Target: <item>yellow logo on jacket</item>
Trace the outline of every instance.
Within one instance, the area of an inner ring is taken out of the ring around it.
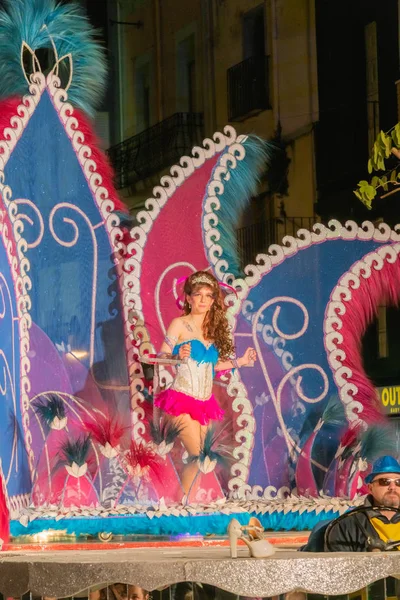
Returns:
[[[400,521],[393,523],[392,522],[386,523],[376,517],[374,517],[369,520],[377,533],[379,537],[383,542],[394,541],[400,540]],[[400,549],[398,546],[396,550]]]

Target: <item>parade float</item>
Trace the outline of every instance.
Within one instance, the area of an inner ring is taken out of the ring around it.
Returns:
[[[343,559],[346,579],[303,555],[274,555],[270,570],[240,586],[239,581],[255,563],[227,561],[226,529],[233,517],[244,525],[253,516],[282,543],[281,531],[304,532],[362,502],[363,481],[373,449],[386,443],[383,421],[374,388],[364,371],[360,343],[380,304],[398,305],[400,231],[384,225],[329,222],[284,238],[242,270],[234,229],[275,149],[255,136],[238,135],[230,125],[206,140],[165,174],[132,225],[115,190],[111,168],[98,146],[91,120],[105,84],[106,70],[102,51],[80,7],[51,0],[8,2],[0,15],[0,259],[1,399],[0,441],[3,556],[1,562],[8,571],[0,583],[2,593],[15,596],[30,590],[37,595],[64,597],[109,581],[125,581],[151,590],[178,581],[199,581],[247,595],[271,595],[299,588],[326,593],[344,593],[397,570],[396,558],[378,564],[374,557],[361,557],[364,579],[352,559]],[[195,484],[188,494],[182,493],[181,468],[189,458],[173,429],[153,405],[155,386],[168,387],[172,377],[170,365],[150,366],[165,335],[166,324],[179,313],[183,279],[196,270],[210,270],[225,287],[228,316],[239,355],[250,343],[258,352],[255,367],[227,372],[214,382],[214,393],[226,414],[223,421],[210,429],[198,458]],[[99,540],[110,542],[102,548],[124,547],[125,555],[81,554],[59,557],[57,552],[32,560],[11,553],[62,542],[76,549]],[[150,561],[126,549],[135,544],[175,545],[184,554],[174,562],[156,553]],[[208,548],[207,558],[186,548],[188,544]],[[312,580],[317,571],[327,574],[322,586]],[[296,536],[297,546],[307,538]]]

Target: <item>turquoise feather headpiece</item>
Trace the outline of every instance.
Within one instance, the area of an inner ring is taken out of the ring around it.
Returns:
[[[27,93],[29,77],[35,71],[50,71],[54,69],[56,73],[67,73],[67,85],[63,83],[64,87],[68,87],[68,100],[91,116],[101,101],[105,86],[106,70],[105,54],[101,44],[97,39],[97,33],[92,27],[82,8],[76,3],[61,4],[55,0],[6,0],[5,6],[0,12],[0,100],[14,96],[21,96]],[[48,50],[47,66],[41,64],[40,49]]]

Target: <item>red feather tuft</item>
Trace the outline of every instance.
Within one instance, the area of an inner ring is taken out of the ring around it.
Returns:
[[[342,447],[347,448],[349,448],[355,444],[357,440],[357,436],[359,429],[358,427],[349,427],[343,434],[340,442]]]
[[[125,456],[129,469],[136,475],[148,475],[153,474],[159,478],[161,467],[158,457],[154,450],[148,445],[142,442],[138,443],[132,440],[128,451]]]
[[[114,449],[120,442],[124,434],[128,427],[124,426],[115,418],[111,418],[107,416],[96,415],[96,421],[85,421],[83,425],[85,429],[98,444],[104,446],[108,443]]]
[[[12,98],[8,98],[0,102],[0,138],[3,139],[4,138],[3,133],[4,129],[11,126],[10,121],[12,117],[19,115],[17,110],[19,105],[23,104],[23,99],[19,97],[14,97]]]
[[[149,400],[144,400],[140,405],[144,412],[144,417],[143,415],[142,421],[147,422],[149,422],[153,420],[154,407],[152,402]],[[151,380],[150,386],[146,386],[147,388],[151,387],[153,382]]]

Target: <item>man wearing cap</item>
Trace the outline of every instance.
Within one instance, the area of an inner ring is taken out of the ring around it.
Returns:
[[[368,484],[369,493],[365,501],[364,506],[371,509],[360,512],[355,509],[346,514],[345,518],[339,518],[328,527],[325,533],[325,551],[358,552],[385,549],[385,544],[391,540],[400,540],[400,512],[394,511],[390,508],[400,508],[400,463],[391,456],[384,456],[375,461],[371,472],[365,479],[365,483]]]

